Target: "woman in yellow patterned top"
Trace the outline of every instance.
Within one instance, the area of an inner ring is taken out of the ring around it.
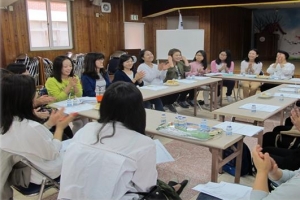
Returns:
[[[56,101],[62,101],[66,100],[70,97],[68,96],[75,97],[81,97],[83,92],[79,77],[75,75],[74,74],[74,65],[72,61],[69,57],[65,56],[59,56],[54,59],[53,66],[53,71],[51,77],[48,78],[45,85],[49,96],[52,96],[56,98]],[[89,121],[85,118],[79,118],[73,122],[73,126],[72,130],[74,134]]]

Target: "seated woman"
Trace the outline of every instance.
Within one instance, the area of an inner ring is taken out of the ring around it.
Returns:
[[[166,76],[167,71],[166,71],[169,67],[169,65],[163,64],[164,63],[157,65],[153,63],[154,57],[151,51],[145,49],[140,52],[139,57],[139,62],[141,63],[138,67],[138,72],[143,71],[145,74],[144,78],[143,76],[144,85],[161,85]],[[144,106],[147,108],[151,108],[153,103],[154,105],[156,110],[164,111],[163,105],[161,99],[157,98],[144,102]]]
[[[295,66],[291,63],[287,62],[289,55],[286,51],[278,50],[277,52],[276,59],[275,63],[271,64],[267,70],[267,74],[268,73],[275,79],[290,79],[292,78],[294,74]],[[278,86],[278,84],[274,84],[264,83],[261,87],[261,89],[260,89],[262,92],[272,88]]]
[[[262,66],[263,66],[259,59],[259,53],[257,49],[251,49],[248,54],[248,57],[244,60],[241,63],[241,74],[247,74],[258,75],[260,74],[262,70]],[[241,83],[243,90],[243,98],[247,98],[247,97],[255,95],[258,88],[261,84],[260,82],[246,81],[241,81]]]
[[[191,68],[191,70],[190,72],[186,72],[186,76],[202,76],[205,74],[210,72],[210,71],[207,67],[207,58],[206,53],[204,50],[200,50],[198,51],[197,51],[193,60],[190,64]],[[209,86],[201,86],[200,88],[205,90],[203,91],[204,103],[203,108],[208,110],[210,109],[209,102],[209,91],[206,90],[209,89]],[[191,106],[191,103],[193,100],[188,99],[187,101]]]
[[[52,178],[57,178],[61,174],[62,158],[60,151],[62,144],[61,142],[64,128],[75,118],[75,114],[72,114],[65,118],[64,109],[52,112],[48,120],[43,124],[40,123],[41,120],[33,114],[33,102],[36,93],[35,82],[32,77],[25,75],[9,75],[1,78],[1,84],[2,99],[1,118],[0,148],[5,151],[25,157],[37,168]],[[30,182],[37,184],[41,184],[43,178],[33,170]],[[55,124],[57,128],[53,134],[48,130]]]
[[[170,66],[168,69],[164,82],[174,79],[184,79],[186,78],[185,73],[190,71],[190,66],[188,61],[183,55],[182,57],[181,50],[173,48],[175,49],[170,49],[168,53],[168,63]],[[186,96],[189,94],[188,100],[193,100],[194,98],[194,91],[193,89],[191,90],[185,91],[178,93],[165,96],[161,98],[164,106],[170,110],[172,112],[177,113],[176,109],[173,105],[173,103],[177,100],[179,105],[183,108],[189,108],[189,104],[186,101]]]
[[[258,144],[252,152],[253,161],[257,170],[256,178],[253,185],[253,189],[251,193],[250,199],[257,200],[263,199],[263,200],[286,199],[298,199],[300,195],[299,184],[300,186],[300,171],[299,169],[295,171],[283,170],[279,169],[277,164],[271,156],[267,153],[262,153],[262,149]],[[279,185],[275,190],[269,193],[268,184],[268,178],[273,182]]]
[[[134,192],[148,192],[152,186],[156,185],[157,180],[156,159],[156,149],[154,141],[149,137],[145,136],[146,118],[146,114],[143,105],[143,99],[140,91],[131,83],[119,81],[110,85],[104,94],[100,108],[100,119],[96,122],[88,123],[86,126],[79,130],[72,140],[66,151],[64,158],[58,199],[135,199],[139,196]],[[182,185],[175,183],[173,187],[179,194],[187,183],[185,180]]]
[[[105,69],[103,63],[105,58],[103,54],[101,53],[87,53],[84,60],[84,71],[82,77],[81,75],[81,79],[83,90],[83,96],[95,97],[97,92],[99,92],[100,88],[107,88],[110,84],[110,80],[108,74]]]
[[[211,64],[211,69],[213,73],[221,72],[222,73],[233,73],[234,69],[234,62],[232,61],[231,52],[228,50],[221,50],[217,59],[212,61]],[[232,103],[233,102],[233,98],[231,97],[233,89],[234,89],[235,81],[231,80],[223,80],[223,86],[227,86],[227,90],[226,95],[228,103]],[[223,88],[219,88],[218,91],[218,99],[219,101],[221,97],[222,98],[220,95],[220,90]]]
[[[45,84],[47,90],[49,95],[55,97],[56,101],[62,101],[66,100],[71,97],[81,97],[82,95],[82,87],[79,78],[75,75],[74,74],[74,65],[72,61],[69,57],[65,56],[59,56],[54,59],[53,66],[53,71],[51,77],[48,78]],[[88,120],[87,118],[80,117],[73,121],[73,126],[72,130],[74,134],[89,121]]]
[[[129,82],[134,84],[138,86],[142,86],[144,85],[143,78],[145,76],[145,72],[143,71],[141,71],[137,72],[132,69],[134,63],[133,62],[133,58],[131,55],[125,54],[120,56],[120,60],[118,68],[119,69],[115,72],[113,81],[111,82],[122,81]]]

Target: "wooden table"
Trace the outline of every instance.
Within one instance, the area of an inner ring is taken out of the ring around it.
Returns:
[[[251,78],[244,76],[243,76],[236,74],[232,74],[234,75],[220,75],[212,76],[210,77],[216,78],[220,78],[223,80],[243,81],[255,82],[259,82],[273,84],[298,84],[300,83],[296,81],[292,81],[288,79],[286,80],[273,79],[255,78]],[[223,83],[224,82],[220,81],[220,88],[223,88]],[[222,98],[222,94],[223,90],[221,89],[220,94]],[[220,104],[222,107],[222,99],[221,97]]]
[[[253,96],[252,96],[234,103],[228,105],[219,109],[213,111],[214,114],[218,114],[219,116],[220,121],[224,121],[225,120],[225,116],[230,116],[234,119],[238,117],[240,118],[249,119],[254,121],[254,125],[257,125],[264,126],[264,121],[274,115],[280,112],[281,117],[280,122],[280,124],[283,124],[284,113],[284,109],[290,105],[296,102],[298,99],[294,98],[289,98],[285,97],[283,101],[278,100],[281,97],[273,97],[269,99],[264,99],[258,98],[258,94]],[[241,106],[248,103],[266,104],[270,105],[277,106],[281,107],[278,110],[271,112],[256,111],[255,113],[252,113],[251,110],[244,109],[238,108]],[[266,92],[273,93],[278,92],[279,89],[288,86],[285,84],[278,86],[266,91]],[[263,134],[261,133],[262,134],[258,134],[258,144],[262,145],[262,140]]]
[[[217,99],[217,88],[218,82],[222,82],[222,79],[216,78],[209,78],[207,79],[201,80],[193,79],[194,83],[184,83],[180,82],[178,86],[169,86],[168,88],[154,91],[155,90],[144,89],[141,87],[139,88],[143,96],[143,100],[145,101],[165,96],[172,94],[178,93],[180,92],[189,90],[194,89],[196,95],[198,90],[201,86],[208,85],[210,86],[210,93],[211,97],[214,95],[214,99]],[[194,116],[196,116],[197,112],[197,97],[195,94],[194,101],[195,104],[194,109]],[[210,97],[210,111],[212,111],[212,104],[213,98],[211,98]],[[214,102],[214,107],[217,108],[217,101]]]
[[[156,130],[156,129],[160,123],[161,117],[162,112],[150,109],[146,109],[146,134],[151,135],[156,135],[173,139],[197,145],[206,147],[211,149],[212,157],[211,177],[211,181],[217,182],[218,178],[218,173],[221,168],[232,159],[236,158],[236,168],[235,183],[239,183],[240,179],[242,154],[243,140],[244,136],[238,134],[234,134],[231,136],[222,135],[220,138],[216,138],[211,140],[205,141],[196,140],[178,136],[169,134],[162,133]],[[77,113],[82,116],[94,119],[99,119],[99,111],[95,110],[87,110],[89,111],[84,111]],[[234,152],[234,153],[227,157],[223,159],[223,149],[233,146]],[[188,123],[189,122],[198,124],[202,119],[199,118],[187,116],[186,115]],[[171,113],[165,113],[168,121],[173,121],[176,115],[177,114]],[[221,122],[214,120],[207,120],[209,126],[213,126],[218,124]],[[237,149],[233,145],[237,143]]]

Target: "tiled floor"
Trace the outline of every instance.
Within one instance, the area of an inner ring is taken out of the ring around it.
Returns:
[[[196,200],[198,193],[194,191],[191,190],[192,185],[182,192],[182,195],[187,197],[186,200]],[[43,199],[49,200],[53,200],[57,198],[57,191],[54,189],[50,189],[44,194]],[[213,119],[213,116],[209,111],[205,110],[198,110],[197,115],[197,117]],[[230,175],[226,173],[224,173],[219,175],[218,181],[234,182],[233,181],[233,176]],[[248,186],[252,186],[253,180],[254,182],[254,177],[250,176],[246,176],[241,178],[241,184],[247,185]],[[193,116],[193,109],[191,108],[187,109],[183,109],[179,107],[177,107],[178,112],[181,114],[189,116]],[[14,195],[14,199],[17,200],[30,200],[37,199],[37,197],[25,197],[17,192],[15,192]],[[157,137],[166,147],[168,149],[168,144],[175,142],[177,142],[167,138]],[[246,142],[250,149],[251,148],[256,144],[257,140],[253,138],[246,138]],[[273,127],[277,125],[276,119],[272,121],[269,122],[271,123],[267,123],[267,130],[271,130]],[[166,169],[162,166],[158,166],[158,170],[160,175],[160,172],[166,172]],[[201,154],[207,154],[206,156],[210,157],[210,152],[208,151],[202,151],[201,149]],[[190,182],[194,184],[193,187],[198,184],[199,184],[195,179],[193,183],[192,179]],[[189,163],[180,163],[183,165],[178,165],[176,166],[181,167],[188,164]],[[178,175],[175,176],[179,179],[181,179],[185,178],[185,177]],[[197,98],[202,99],[202,91]],[[199,175],[202,171],[198,171],[194,173],[196,173]],[[224,100],[223,102],[226,106],[227,102],[228,101]],[[210,171],[210,167],[208,165],[207,169]],[[194,174],[190,174],[191,178]],[[205,166],[205,163],[200,164]],[[177,155],[171,155],[174,157]],[[183,146],[187,144],[186,142]],[[162,174],[163,178],[164,174]],[[206,164],[209,163],[208,161]],[[181,169],[176,169],[179,170]]]

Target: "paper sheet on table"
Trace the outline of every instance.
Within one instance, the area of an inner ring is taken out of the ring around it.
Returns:
[[[170,162],[174,161],[174,159],[167,150],[158,139],[155,139],[154,141],[156,145],[156,164],[164,163],[166,162]]]
[[[296,88],[300,88],[300,85],[286,85],[289,87]]]
[[[181,79],[177,79],[179,80],[175,80],[182,83],[186,83],[189,84],[197,82],[198,81],[193,80]]]
[[[205,77],[199,76],[195,76],[194,79],[198,80],[202,80],[209,79],[212,77]]]
[[[279,91],[288,92],[295,92],[295,88],[288,87],[290,88],[280,88]]]
[[[245,104],[239,107],[240,108],[250,110],[252,109],[252,105],[255,105],[256,107],[256,111],[271,112],[273,112],[280,108],[280,106],[275,106],[264,104],[250,103],[246,103],[248,104]]]
[[[290,81],[294,81],[299,82],[300,80],[300,78],[291,78]]]
[[[168,88],[168,86],[164,86],[154,85],[146,85],[148,86],[138,87],[141,89],[146,89],[155,91],[162,90]]]
[[[207,76],[220,76],[224,74],[222,73],[208,73],[203,75]]]
[[[250,187],[237,184],[223,182],[217,183],[209,182],[206,184],[200,184],[194,187],[193,189],[197,191],[202,192],[215,197],[219,198],[223,200],[249,200],[250,198],[250,194],[252,190],[252,188]]]
[[[78,98],[80,100],[80,102],[87,103],[97,103],[97,101],[96,97],[82,97]]]
[[[291,98],[299,99],[300,98],[300,94],[285,93],[274,93],[273,97],[274,96],[279,96],[283,95],[284,97]]]
[[[174,161],[174,159],[167,150],[158,139],[154,140],[154,141],[156,145],[156,164],[164,163],[166,162],[170,162]],[[67,148],[70,144],[72,141],[72,139],[70,139],[62,141],[62,147],[60,151],[61,152],[65,152]]]
[[[89,104],[83,103],[76,105],[68,107],[67,106],[67,101],[68,100],[54,103],[54,105],[55,105],[60,108],[61,107],[65,107],[65,109],[64,113],[68,114],[82,111],[89,110],[93,109],[94,107],[94,105],[93,104]]]
[[[222,130],[226,131],[226,127],[230,125],[232,127],[232,131],[233,133],[248,136],[252,136],[258,133],[264,129],[264,127],[258,126],[249,125],[241,123],[225,121],[226,122],[223,122],[214,126],[214,127],[224,129]]]

